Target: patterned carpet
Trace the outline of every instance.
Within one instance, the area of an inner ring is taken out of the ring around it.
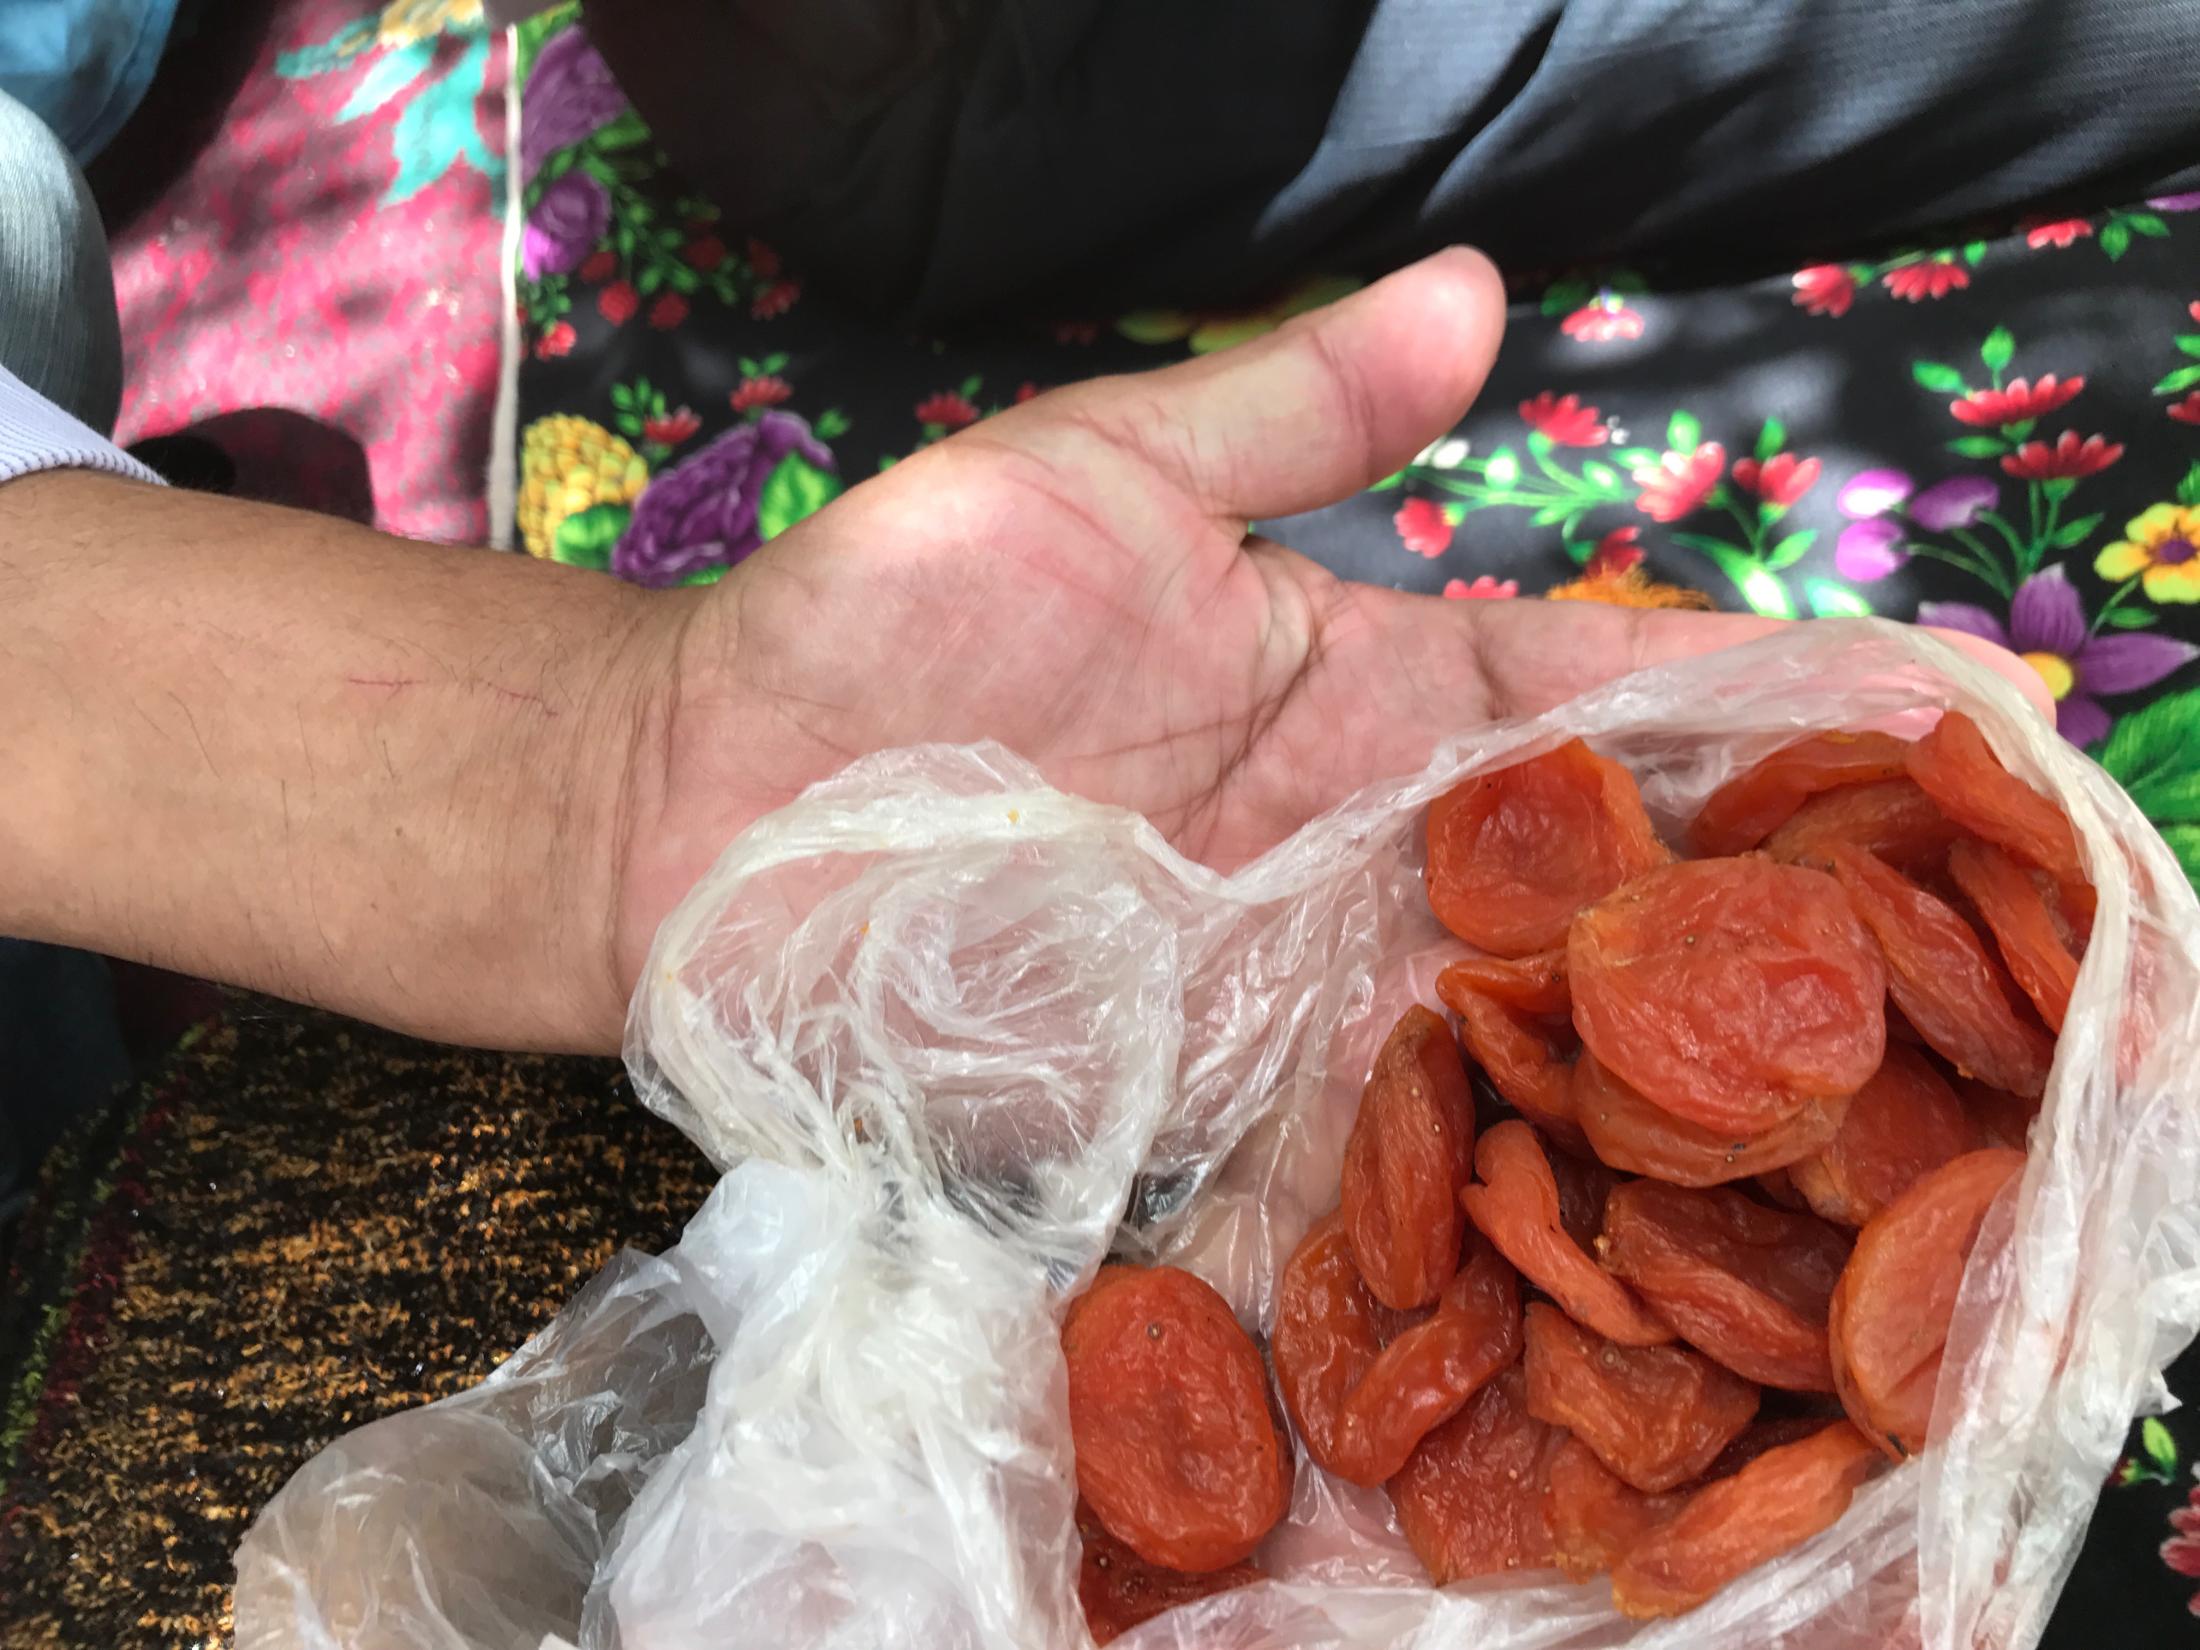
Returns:
[[[49,1170],[0,1303],[0,1644],[31,1648],[227,1645],[231,1555],[253,1515],[296,1467],[340,1432],[472,1385],[546,1322],[618,1247],[663,1248],[707,1191],[713,1177],[681,1136],[634,1103],[615,1062],[494,1056],[429,1047],[326,1016],[241,997],[199,1031],[134,1101],[71,1139]]]

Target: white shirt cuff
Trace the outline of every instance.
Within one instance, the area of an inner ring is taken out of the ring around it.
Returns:
[[[99,470],[158,485],[158,476],[0,367],[0,484],[33,472],[59,468],[85,468]]]

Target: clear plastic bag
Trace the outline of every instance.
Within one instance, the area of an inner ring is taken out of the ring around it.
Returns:
[[[632,1011],[627,1054],[640,1091],[727,1171],[679,1245],[658,1260],[623,1258],[478,1390],[362,1429],[313,1459],[266,1509],[241,1546],[236,1611],[241,1650],[531,1650],[563,1640],[590,1650],[1016,1650],[1084,1644],[1057,1313],[1112,1247],[1193,1267],[1264,1327],[1282,1258],[1334,1197],[1340,1147],[1375,1040],[1454,948],[1428,916],[1420,880],[1422,808],[1456,780],[1583,734],[1637,772],[1655,817],[1673,829],[1729,774],[1807,729],[1918,726],[1947,704],[1972,712],[2011,768],[2065,806],[2085,843],[2100,908],[2026,1173],[1997,1209],[1966,1280],[1940,1390],[1945,1437],[1866,1487],[1839,1525],[1674,1622],[1636,1626],[1612,1615],[1606,1588],[1532,1575],[1432,1591],[1395,1532],[1385,1500],[1302,1466],[1293,1511],[1259,1556],[1275,1580],[1162,1617],[1119,1641],[1128,1650],[1410,1646],[2001,1650],[2037,1639],[2132,1412],[2165,1401],[2159,1370],[2200,1324],[2200,906],[2165,846],[2119,789],[1984,671],[1920,633],[1866,621],[1798,625],[1763,643],[1628,678],[1534,721],[1476,728],[1445,744],[1424,773],[1372,788],[1230,877],[1185,861],[1139,817],[1060,794],[997,748],[925,748],[868,758],[742,834],[662,930]]]

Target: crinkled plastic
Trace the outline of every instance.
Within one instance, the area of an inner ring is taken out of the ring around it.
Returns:
[[[240,1548],[236,1616],[241,1650],[532,1650],[564,1640],[585,1650],[1017,1650],[1083,1644],[1058,1312],[1112,1246],[1189,1265],[1265,1326],[1281,1261],[1334,1197],[1342,1140],[1376,1039],[1453,949],[1428,915],[1420,879],[1422,809],[1457,779],[1582,735],[1631,766],[1669,833],[1730,773],[1807,729],[1876,726],[1914,732],[1935,706],[1970,710],[2011,767],[2064,805],[2084,840],[2100,906],[2026,1173],[1997,1208],[1964,1285],[1929,1451],[1868,1485],[1840,1524],[1677,1621],[1637,1626],[1612,1614],[1606,1588],[1529,1575],[1432,1591],[1395,1532],[1384,1498],[1301,1467],[1294,1509],[1258,1555],[1275,1580],[1164,1616],[1118,1641],[1129,1650],[1686,1645],[1698,1650],[2028,1647],[2039,1635],[2132,1412],[2167,1400],[2158,1371],[2200,1324],[2200,906],[2163,843],[2118,788],[1987,673],[1924,635],[1868,621],[1798,625],[1763,643],[1626,679],[1536,720],[1463,731],[1418,775],[1373,787],[1231,876],[1188,863],[1142,818],[1060,794],[998,748],[922,748],[870,757],[743,833],[662,930],[632,1010],[627,1055],[640,1092],[726,1170],[679,1245],[658,1260],[623,1257],[478,1390],[360,1429],[309,1462],[263,1512]]]

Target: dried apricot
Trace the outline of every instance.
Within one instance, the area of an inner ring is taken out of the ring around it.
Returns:
[[[1454,996],[1468,992],[1528,1015],[1568,1016],[1571,1010],[1571,994],[1566,971],[1566,952],[1562,947],[1519,958],[1479,957],[1459,960],[1444,967],[1435,983],[1438,997],[1457,1012]]]
[[[1839,1132],[1822,1152],[1792,1165],[1789,1176],[1814,1213],[1837,1224],[1859,1227],[1926,1173],[1979,1144],[1974,1127],[1955,1091],[1926,1058],[1903,1045],[1891,1043],[1881,1068],[1850,1102]]]
[[[1505,1102],[1552,1136],[1579,1150],[1584,1144],[1573,1117],[1572,1062],[1578,1051],[1578,1040],[1567,1022],[1539,1019],[1482,994],[1456,986],[1445,1000],[1461,1017],[1462,1035],[1475,1062]]]
[[[1108,1532],[1087,1504],[1080,1503],[1076,1521],[1082,1547],[1079,1581],[1079,1601],[1096,1645],[1105,1645],[1125,1632],[1171,1609],[1265,1579],[1256,1567],[1246,1562],[1194,1575],[1153,1566]]]
[[[1686,1504],[1687,1493],[1645,1494],[1612,1473],[1578,1437],[1563,1437],[1550,1458],[1545,1496],[1545,1512],[1555,1565],[1572,1580],[1582,1581],[1607,1570],[1642,1538]]]
[[[2055,1048],[2046,1030],[2014,1007],[2014,985],[1968,924],[1953,908],[1874,856],[1844,845],[1829,851],[1835,872],[1886,957],[1888,988],[1896,1004],[1929,1045],[1962,1071],[2003,1089],[2030,1097],[2042,1094]]]
[[[1729,1477],[1769,1450],[1812,1436],[1843,1417],[1838,1411],[1832,1413],[1757,1419],[1741,1432],[1705,1470],[1700,1481],[1706,1483]]]
[[[1504,956],[1523,956],[1560,946],[1573,915],[1632,876],[1669,858],[1644,811],[1635,782],[1625,768],[1574,740],[1538,757],[1465,781],[1432,803],[1427,824],[1427,886],[1432,910],[1446,928],[1480,949]]]
[[[1405,1311],[1432,1303],[1457,1269],[1462,1223],[1456,1195],[1472,1174],[1474,1119],[1472,1095],[1455,1039],[1445,1020],[1425,1007],[1413,1006],[1401,1017],[1377,1056],[1343,1154],[1341,1201],[1355,1261],[1371,1292],[1388,1307]]]
[[[1672,1339],[1672,1331],[1644,1308],[1623,1284],[1599,1267],[1566,1231],[1557,1181],[1541,1142],[1527,1123],[1509,1120],[1487,1131],[1476,1148],[1476,1167],[1482,1183],[1469,1185],[1460,1195],[1470,1220],[1527,1279],[1553,1297],[1574,1318],[1624,1346],[1650,1346]]]
[[[1487,1383],[1457,1416],[1429,1433],[1388,1488],[1403,1534],[1437,1586],[1485,1574],[1546,1567],[1552,1560],[1551,1536],[1544,1512],[1549,1465],[1562,1435],[1526,1411],[1524,1374],[1515,1366]]]
[[[1621,1614],[1639,1619],[1677,1615],[1698,1606],[1727,1583],[1832,1526],[1840,1517],[1877,1460],[1870,1444],[1850,1425],[1836,1420],[1805,1439],[1768,1450],[1733,1475],[1695,1492],[1685,1507],[1633,1544],[1613,1567],[1613,1602]]]
[[[1568,1236],[1587,1253],[1591,1251],[1602,1229],[1604,1206],[1611,1190],[1620,1183],[1620,1177],[1597,1160],[1562,1150],[1548,1150],[1547,1157],[1559,1194],[1561,1223]]]
[[[1722,1134],[1686,1120],[1646,1100],[1590,1054],[1584,1053],[1574,1071],[1574,1118],[1595,1155],[1612,1168],[1692,1187],[1716,1185],[1776,1170],[1820,1151],[1838,1132],[1849,1100],[1808,1100],[1798,1111],[1762,1132],[1746,1135]]]
[[[2075,896],[2090,917],[2091,900],[2080,891],[2088,888],[2073,826],[2060,808],[2004,768],[1973,719],[1952,709],[1908,752],[1908,774],[1931,796],[1945,814],[1976,835],[2005,848],[2046,871]]]
[[[1110,1267],[1066,1315],[1061,1338],[1068,1370],[1069,1412],[1079,1490],[1107,1529],[1152,1564],[1193,1573],[1221,1569],[1245,1559],[1288,1507],[1292,1479],[1290,1451],[1271,1413],[1264,1361],[1219,1294],[1205,1282],[1177,1268]]]
[[[2003,1148],[1988,1148],[1955,1158],[1911,1186],[1866,1226],[1832,1296],[1830,1320],[1835,1387],[1856,1427],[1897,1460],[1925,1446],[1935,1388],[1964,1271],[1988,1209],[2024,1165],[2024,1153]]]
[[[1753,1177],[1756,1191],[1762,1199],[1784,1209],[1803,1210],[1808,1208],[1807,1202],[1796,1188],[1789,1170],[1779,1168],[1766,1171]]]
[[[2035,879],[2042,874],[2029,869],[2004,850],[1989,844],[1968,841],[1957,844],[1950,852],[1948,868],[1954,881],[1983,917],[2012,976],[2052,1031],[2061,1031],[2078,971],[2078,959],[2058,908]]]
[[[1885,1039],[1886,966],[1837,882],[1819,872],[1755,857],[1675,863],[1641,876],[1580,915],[1567,942],[1575,1024],[1590,1052],[1648,1100],[1701,1127],[1741,1137],[1761,1132],[1799,1111],[1809,1100],[1852,1094],[1879,1065]]]
[[[1607,1202],[1605,1229],[1597,1250],[1610,1271],[1627,1281],[1683,1339],[1736,1373],[1764,1385],[1798,1391],[1832,1391],[1826,1331],[1827,1305],[1850,1248],[1841,1234],[1814,1217],[1768,1207],[1731,1188],[1692,1190],[1637,1179],[1616,1187]]]
[[[1624,1481],[1641,1492],[1664,1492],[1699,1477],[1757,1413],[1758,1388],[1697,1353],[1678,1346],[1622,1347],[1585,1329],[1548,1304],[1536,1302],[1526,1307],[1524,1363],[1529,1411],[1539,1419],[1567,1428]]]
[[[1758,846],[1810,797],[1842,786],[1902,777],[1909,743],[1883,733],[1822,732],[1785,746],[1720,787],[1704,803],[1690,833],[1697,852],[1709,856],[1733,855]]]
[[[1468,1255],[1433,1311],[1399,1327],[1388,1325],[1357,1274],[1337,1216],[1317,1225],[1286,1266],[1271,1351],[1286,1408],[1316,1463],[1349,1481],[1373,1486],[1396,1473],[1421,1436],[1456,1413],[1485,1381],[1517,1360],[1522,1344],[1517,1280],[1512,1268],[1477,1234],[1468,1234]]]
[[[1918,872],[1936,864],[1961,831],[1914,781],[1907,778],[1845,787],[1813,797],[1763,843],[1763,850],[1776,860],[1824,869],[1826,851],[1837,843],[1862,848],[1907,871]]]

